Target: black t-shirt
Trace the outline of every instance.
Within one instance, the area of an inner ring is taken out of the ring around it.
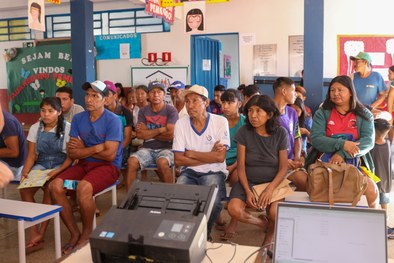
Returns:
[[[3,129],[0,135],[0,148],[6,148],[5,140],[11,136],[17,136],[19,145],[19,156],[15,158],[2,158],[0,159],[10,166],[15,167],[19,167],[23,165],[26,157],[27,152],[26,145],[26,141],[22,125],[20,123],[13,115],[7,112],[3,112],[5,124]]]

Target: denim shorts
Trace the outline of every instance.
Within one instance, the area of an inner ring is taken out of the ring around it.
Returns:
[[[390,193],[379,193],[379,198],[380,200],[379,204],[389,204],[390,202]]]
[[[138,160],[140,165],[140,169],[143,170],[150,165],[155,164],[156,164],[157,160],[161,158],[165,158],[168,162],[170,167],[173,166],[174,162],[174,155],[171,149],[156,149],[142,148],[138,150],[138,151],[131,154],[130,157],[134,157]]]

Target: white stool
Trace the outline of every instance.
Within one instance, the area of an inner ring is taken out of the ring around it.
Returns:
[[[116,181],[115,183],[103,190],[98,193],[96,193],[93,197],[94,201],[95,199],[95,198],[107,192],[111,191],[112,197],[112,206],[116,206],[117,204],[117,186],[119,183],[119,181]],[[93,229],[97,228],[96,227],[96,215],[94,215],[93,222]]]

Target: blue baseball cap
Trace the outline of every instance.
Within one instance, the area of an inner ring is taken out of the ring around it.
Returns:
[[[159,88],[163,90],[165,93],[165,88],[163,84],[161,82],[157,81],[153,81],[149,83],[148,88],[148,92],[149,92],[155,88]]]
[[[181,89],[185,89],[185,87],[184,83],[183,83],[180,81],[174,81],[169,87],[168,89],[170,90],[171,89],[177,89],[177,90]]]

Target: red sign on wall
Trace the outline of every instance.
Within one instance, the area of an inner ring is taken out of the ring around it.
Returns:
[[[338,71],[339,75],[351,75],[354,71],[354,66],[353,61],[350,60],[350,56],[356,56],[360,51],[368,53],[372,59],[373,70],[381,73],[385,80],[387,80],[387,69],[394,64],[394,35],[381,35],[383,36],[375,35],[338,35]]]
[[[162,7],[161,4],[161,0],[146,0],[146,5],[145,12],[155,17],[162,18],[168,23],[173,24],[174,20],[174,11],[175,11],[174,7]]]

